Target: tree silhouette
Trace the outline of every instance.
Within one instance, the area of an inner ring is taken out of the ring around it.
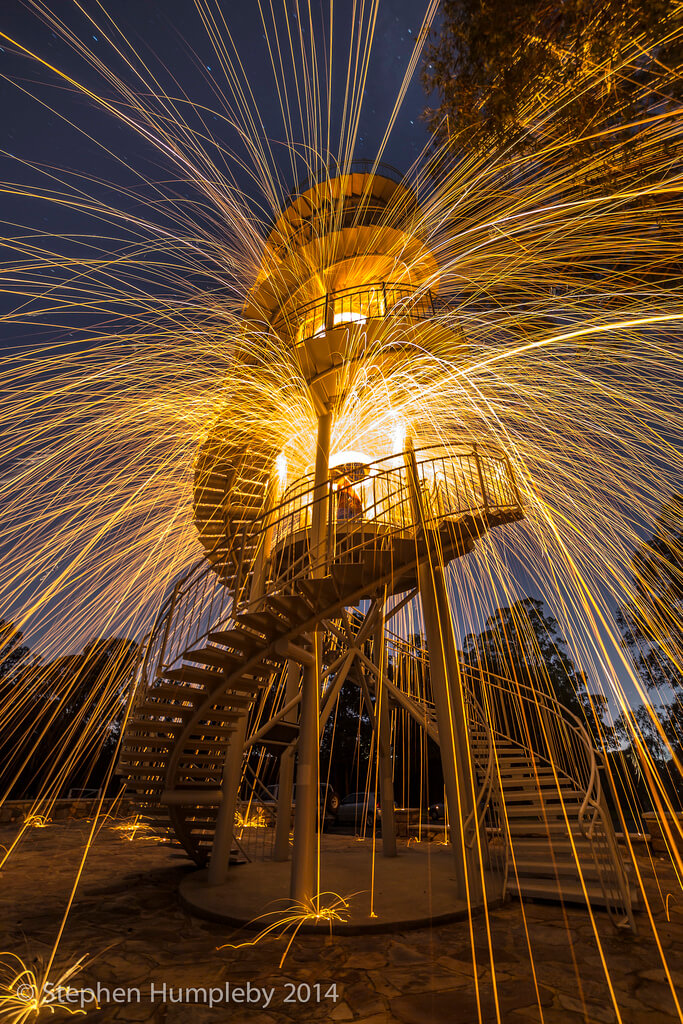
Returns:
[[[545,612],[543,601],[527,597],[497,609],[487,620],[482,633],[466,635],[461,656],[463,666],[471,678],[501,677],[555,698],[563,707],[583,721],[594,738],[607,736],[609,729],[601,720],[606,701],[602,695],[589,693],[585,675],[576,665],[570,656],[556,620]]]
[[[429,125],[440,141],[475,151],[511,146],[528,151],[571,137],[574,149],[588,153],[607,145],[596,128],[609,124],[615,129],[631,121],[642,109],[657,104],[660,109],[681,99],[681,81],[677,71],[681,63],[680,42],[666,42],[677,7],[674,0],[567,0],[561,4],[545,0],[442,0],[442,17],[428,45],[422,79],[428,92],[438,91],[439,105],[425,112]],[[547,99],[560,93],[562,100],[547,117]],[[628,55],[628,67],[617,70]],[[586,88],[592,77],[596,87]]]
[[[683,753],[683,583],[683,496],[676,495],[663,505],[651,535],[638,549],[633,559],[634,586],[631,598],[621,610],[620,623],[623,643],[646,686],[656,697],[656,706],[651,713],[647,709],[635,720],[648,727],[640,730],[656,760],[667,759],[653,713],[659,717],[673,753],[680,757]],[[617,724],[623,736],[631,735],[623,716]]]
[[[2,761],[1,783],[10,788],[12,796],[36,795],[41,784],[60,778],[59,789],[61,795],[73,787],[100,786],[114,755],[138,653],[138,644],[134,641],[118,637],[92,639],[78,654],[61,656],[46,664],[30,664],[17,673],[13,686],[21,697],[0,743],[0,754]]]
[[[19,671],[27,662],[30,656],[30,649],[27,645],[22,643],[23,635],[15,624],[0,618],[0,687],[8,687]]]

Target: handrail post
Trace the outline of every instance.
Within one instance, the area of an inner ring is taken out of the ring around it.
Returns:
[[[376,700],[375,705],[374,726],[377,737],[379,781],[380,788],[383,855],[388,858],[397,856],[394,805],[393,771],[390,741],[390,721],[388,703],[388,692],[384,682],[384,634],[386,595],[386,586],[381,611],[373,637],[373,661],[377,669],[375,688]]]
[[[266,569],[271,550],[274,531],[274,522],[271,514],[274,506],[277,489],[275,474],[272,472],[267,487],[262,518],[261,541],[258,546],[252,574],[252,581],[250,590],[249,601],[250,606],[258,606],[266,591]]]
[[[327,292],[325,296],[325,314],[324,318],[326,331],[332,330],[334,327],[334,293]]]
[[[170,631],[171,620],[174,612],[178,593],[182,580],[178,580],[173,589],[166,617],[166,622],[158,660],[159,671],[162,671],[164,666],[163,664],[166,652]],[[146,673],[147,666],[145,663],[144,669]]]
[[[503,457],[507,468],[509,481],[511,484],[513,492],[517,505],[522,506],[522,502],[521,497],[517,483],[516,476],[513,471],[509,457],[506,452],[503,452]]]
[[[331,482],[328,484],[327,509],[327,536],[325,548],[325,575],[329,572],[330,563],[334,560],[336,545],[334,506],[333,501],[334,497]]]
[[[489,513],[489,504],[487,491],[481,467],[481,463],[476,442],[473,446],[473,451],[476,464],[482,497],[484,513],[487,517]]]
[[[245,710],[237,723],[235,729],[230,738],[228,750],[224,766],[221,788],[222,796],[219,806],[209,864],[207,881],[210,886],[219,885],[225,882],[229,868],[230,857],[235,825],[235,811],[242,774],[243,750],[249,714]]]
[[[237,609],[239,602],[242,583],[246,542],[248,533],[245,524],[242,531],[242,536],[239,559],[236,567],[233,584],[233,609]]]
[[[277,809],[273,857],[275,861],[287,861],[289,857],[294,771],[294,761],[295,749],[291,745],[281,755],[279,772]],[[287,672],[285,696],[285,703],[292,701],[298,692],[300,669],[298,663],[289,660],[287,664]],[[296,708],[290,713],[284,717],[284,721],[296,722]]]

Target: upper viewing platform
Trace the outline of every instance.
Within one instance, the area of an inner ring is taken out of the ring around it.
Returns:
[[[268,244],[275,253],[282,247],[296,247],[307,242],[319,228],[320,222],[331,214],[340,218],[347,226],[351,223],[372,223],[386,216],[389,210],[394,220],[416,211],[418,207],[416,191],[404,179],[398,170],[390,165],[366,160],[355,160],[350,163],[344,172],[331,177],[325,169],[306,175],[296,184],[287,196],[287,206],[273,221],[268,238]]]
[[[420,213],[416,189],[406,182],[395,168],[366,161],[353,161],[340,173],[330,176],[323,170],[300,181],[289,195],[288,203],[271,225],[264,249],[261,270],[245,302],[243,313],[246,321],[274,326],[291,319],[293,311],[315,304],[328,295],[379,284],[438,292],[439,268],[434,256],[419,237]]]

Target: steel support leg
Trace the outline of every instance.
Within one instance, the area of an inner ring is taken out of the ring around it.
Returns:
[[[318,891],[317,876],[317,839],[319,792],[319,657],[322,646],[320,634],[316,631],[314,638],[315,664],[304,667],[298,751],[294,829],[294,842],[291,877],[291,896],[294,901],[308,905]]]
[[[295,746],[290,746],[283,753],[280,760],[278,799],[273,860],[278,861],[285,861],[289,860],[293,786],[294,772],[294,762]],[[285,703],[289,702],[296,696],[299,683],[300,669],[298,664],[290,660],[288,664],[285,697]],[[292,716],[288,715],[284,721],[292,720]],[[295,721],[296,710],[292,712]]]
[[[465,845],[463,826],[473,806],[466,720],[461,692],[452,693],[451,687],[456,688],[460,682],[458,661],[444,581],[438,552],[431,543],[414,449],[409,443],[405,455],[408,483],[415,526],[426,545],[418,569],[418,577],[429,657],[430,676],[436,712],[440,751],[450,824],[450,840],[455,860],[456,885],[459,898],[466,900],[468,893],[477,903],[480,899],[481,883],[476,860]]]
[[[248,715],[245,713],[239,720],[231,737],[224,767],[222,783],[222,798],[217,817],[208,874],[208,885],[219,885],[226,881],[233,838],[236,803],[242,772],[243,750],[246,733]]]
[[[375,719],[377,734],[379,764],[382,835],[382,848],[384,857],[393,857],[397,856],[394,804],[393,769],[390,740],[390,720],[388,704],[388,693],[382,682],[385,667],[383,655],[384,639],[384,621],[382,616],[375,631],[373,647],[373,660],[377,668],[376,684]]]

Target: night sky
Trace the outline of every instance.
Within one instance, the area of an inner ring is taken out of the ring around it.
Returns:
[[[158,155],[130,130],[66,85],[51,71],[17,52],[3,39],[0,53],[3,180],[26,186],[52,184],[38,169],[86,176],[84,190],[105,201],[108,193],[103,183],[137,189],[144,205],[144,189],[135,171],[154,183],[177,178],[177,172],[161,165]],[[221,68],[193,0],[105,0],[104,7],[170,96],[184,93],[188,100],[214,110],[218,107],[213,85],[228,93]],[[380,6],[355,154],[356,158],[374,158],[386,126],[427,7],[427,0],[383,0]],[[284,137],[264,32],[256,2],[224,2],[220,5],[256,99],[266,135],[283,156],[281,175],[283,187],[293,184],[282,145]],[[62,71],[102,95],[114,95],[87,62],[19,0],[5,0],[0,15],[0,31]],[[25,226],[64,237],[58,248],[68,250],[68,237],[99,230],[90,218],[47,202],[0,194],[0,210],[7,236]],[[426,102],[417,67],[383,158],[404,172],[420,154],[428,138],[421,114]],[[338,130],[350,49],[350,0],[335,0],[333,62],[333,141]],[[135,88],[135,75],[126,71],[105,40],[68,0],[50,5],[72,32]],[[204,119],[217,142],[229,149],[240,149],[224,122],[210,113]],[[319,48],[328,8],[327,0],[316,8],[315,40]],[[286,0],[291,21],[298,9],[294,0]],[[116,196],[114,202],[123,207],[132,200]],[[277,37],[286,40],[283,18]],[[101,242],[104,248],[115,247],[115,239]],[[117,230],[102,228],[102,234],[115,235]]]
[[[137,135],[62,82],[56,75],[0,39],[0,109],[2,113],[2,180],[27,190],[34,186],[61,187],[43,173],[54,174],[69,182],[66,192],[83,176],[83,190],[103,202],[111,201],[124,209],[145,211],[146,186],[140,177],[184,193],[175,168],[162,165],[158,154]],[[232,150],[237,144],[222,120],[211,113],[217,106],[214,83],[227,93],[224,77],[193,0],[104,0],[103,5],[167,93],[207,107],[206,123],[218,144]],[[429,0],[381,0],[355,154],[357,158],[374,158],[382,139]],[[5,236],[29,234],[48,247],[50,235],[58,252],[78,251],[77,236],[90,235],[105,255],[126,242],[125,229],[100,222],[78,211],[35,198],[0,193],[0,212]],[[266,134],[275,148],[285,140],[271,67],[256,0],[221,0],[221,7],[256,100]],[[20,0],[5,0],[0,6],[0,31],[79,82],[106,96],[108,88],[87,62]],[[419,156],[429,139],[421,114],[428,101],[421,87],[419,63],[382,158],[404,173]],[[349,57],[351,0],[334,0],[335,26],[333,65],[334,124],[331,138],[336,142]],[[47,1],[79,39],[121,74],[124,68],[109,46],[69,0]],[[78,312],[71,312],[62,334],[32,326],[21,333],[5,324],[0,337],[1,348],[39,344],[73,331],[73,346],[79,345],[78,334],[89,326]],[[316,41],[324,37],[320,28],[327,23],[328,0],[316,6]],[[283,158],[280,169],[283,188],[293,185],[287,161]],[[0,294],[0,311],[8,311],[16,300]],[[137,199],[110,189],[118,187],[136,190]],[[291,19],[298,9],[295,0],[285,0]],[[124,76],[133,88],[137,84],[132,72]]]

